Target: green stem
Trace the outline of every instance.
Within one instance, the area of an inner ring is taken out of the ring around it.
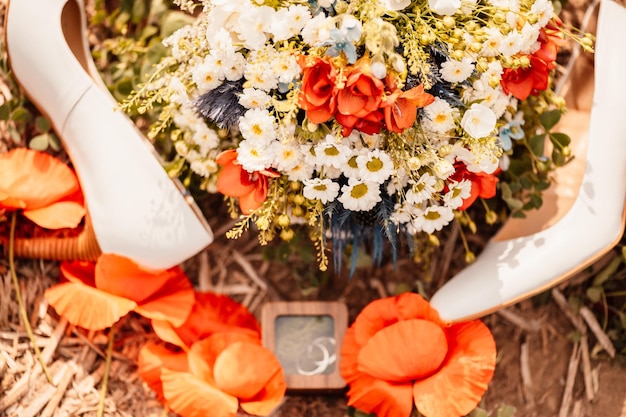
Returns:
[[[102,417],[104,414],[104,404],[107,392],[108,386],[108,382],[111,364],[113,347],[114,338],[115,332],[115,326],[112,326],[109,332],[104,371],[101,388],[100,395],[99,403],[98,404],[97,417]]]
[[[37,358],[40,363],[47,380],[52,385],[54,385],[52,378],[42,356],[39,348],[36,343],[25,306],[22,297],[16,272],[14,260],[14,245],[17,213],[13,211],[11,218],[9,250],[9,265],[15,292],[19,307],[21,317],[34,350]]]

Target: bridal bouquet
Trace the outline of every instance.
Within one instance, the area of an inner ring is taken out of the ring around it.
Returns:
[[[203,7],[195,21],[164,40],[169,51],[146,84],[131,95],[124,108],[147,112],[159,106],[159,119],[152,125],[151,136],[168,133],[177,155],[174,166],[187,168],[202,179],[202,188],[226,196],[232,214],[242,220],[227,234],[234,239],[254,224],[262,244],[278,236],[289,241],[294,235],[293,224],[305,224],[317,248],[320,268],[327,268],[327,239],[338,253],[348,244],[373,243],[374,257],[380,259],[385,238],[395,247],[401,237],[409,242],[421,234],[431,235],[442,229],[477,201],[495,197],[498,185],[510,209],[517,214],[541,204],[540,191],[549,185],[548,172],[569,159],[568,136],[550,131],[564,109],[564,101],[555,94],[552,87],[558,50],[570,37],[591,52],[592,37],[563,27],[549,0],[205,0],[200,3],[180,0],[176,4],[188,11]],[[552,142],[552,150],[543,155],[546,137]],[[495,213],[486,206],[492,222]]]

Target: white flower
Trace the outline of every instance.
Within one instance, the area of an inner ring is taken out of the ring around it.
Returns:
[[[224,28],[221,28],[214,33],[206,33],[207,37],[207,41],[211,49],[223,52],[230,53],[234,52],[237,48],[233,42],[231,34]]]
[[[276,75],[279,82],[284,83],[289,83],[295,79],[299,78],[301,71],[301,67],[298,65],[296,57],[292,54],[288,52],[279,53],[277,58],[273,60],[271,66],[272,70]]]
[[[290,181],[298,181],[302,182],[308,179],[310,179],[314,171],[314,167],[310,165],[305,162],[302,162],[288,170],[284,171]]]
[[[325,140],[314,146],[315,158],[315,165],[318,167],[323,167],[327,166],[342,169],[348,160],[351,154],[350,148],[340,143],[337,143],[333,135],[327,135]]]
[[[493,111],[488,107],[482,104],[474,103],[464,114],[461,123],[462,128],[473,138],[477,139],[489,136],[494,131],[496,123],[496,117]]]
[[[244,48],[251,50],[257,50],[262,48],[268,40],[268,33],[271,30],[269,26],[273,20],[273,17],[276,12],[273,8],[264,5],[257,7],[251,5],[241,10],[241,14],[238,20],[238,24],[236,29],[244,41]]]
[[[471,172],[477,172],[489,174],[493,173],[497,169],[499,162],[497,156],[486,150],[472,151],[456,143],[454,149],[448,157],[453,161],[457,160],[463,162],[466,166],[467,170]]]
[[[287,8],[281,8],[273,15],[269,30],[271,33],[275,42],[285,40],[298,35],[307,22],[311,19],[310,8],[302,5],[292,5]]]
[[[448,184],[448,192],[444,196],[444,201],[445,205],[453,209],[460,207],[465,199],[469,198],[471,194],[472,184],[471,180],[463,180],[459,182],[452,182]]]
[[[472,58],[466,57],[460,61],[452,59],[445,62],[441,64],[441,70],[440,68],[441,75],[444,80],[452,83],[456,83],[464,81],[471,75],[474,70],[474,64]]]
[[[246,171],[250,172],[261,171],[270,167],[273,160],[274,160],[274,156],[268,144],[256,142],[248,140],[244,140],[239,143],[237,151],[237,160]]]
[[[554,10],[552,2],[548,0],[535,0],[532,4],[530,9],[530,13],[534,14],[539,18],[535,25],[538,27],[544,27],[554,15]]]
[[[413,184],[406,194],[406,199],[407,203],[417,205],[431,198],[436,191],[435,187],[437,180],[436,178],[428,173],[424,173],[417,181],[413,183]]]
[[[270,106],[272,98],[264,91],[253,88],[244,88],[242,93],[239,96],[239,103],[247,109],[258,108],[266,109]]]
[[[192,78],[193,81],[196,85],[199,91],[204,92],[210,91],[216,88],[222,84],[223,77],[221,75],[215,68],[205,63],[198,65],[193,69]]]
[[[403,204],[395,203],[394,210],[390,217],[390,221],[397,225],[400,224],[404,224],[408,223],[412,220],[414,216],[418,214],[421,211],[415,205],[411,204]],[[413,230],[413,234],[415,234]],[[408,231],[411,232],[411,230]]]
[[[445,226],[449,224],[453,220],[454,216],[452,209],[450,207],[440,206],[429,206],[412,221],[413,227],[418,231],[422,231],[431,234],[436,231],[440,231]]]
[[[239,118],[239,128],[244,139],[250,140],[256,142],[267,145],[272,140],[276,139],[276,130],[275,119],[266,109],[249,109],[244,115]]]
[[[499,53],[500,42],[501,43],[504,36],[497,27],[488,27],[483,30],[487,36],[486,40],[483,43],[482,48],[480,53],[482,56],[491,57],[497,56]]]
[[[513,30],[502,39],[499,46],[498,51],[502,54],[508,56],[512,56],[520,52],[524,43],[521,34]]]
[[[388,10],[398,11],[401,10],[405,9],[407,7],[411,4],[411,0],[380,0],[381,5]]]
[[[313,200],[319,200],[325,204],[335,199],[339,192],[339,184],[329,179],[313,178],[304,181],[303,194],[305,198]]]
[[[299,146],[295,144],[288,144],[276,141],[271,145],[275,148],[272,153],[276,155],[272,165],[281,171],[287,171],[292,169],[303,162],[304,159],[300,152]]]
[[[345,164],[342,168],[343,173],[347,178],[351,178],[360,179],[360,170],[359,165],[357,161],[357,158],[362,155],[367,155],[369,151],[367,148],[362,148],[357,150],[352,150],[349,157]]]
[[[324,13],[320,13],[307,22],[301,33],[304,43],[305,43],[311,46],[318,46],[330,39],[330,30],[333,26],[333,19],[326,17]]]
[[[230,55],[228,60],[224,64],[224,75],[227,80],[234,81],[241,79],[244,73],[246,62],[245,57],[241,53],[237,52],[231,55]]]
[[[459,116],[459,112],[457,108],[453,107],[446,101],[438,97],[435,97],[435,101],[424,108],[424,113],[426,117],[423,119],[423,123],[427,129],[439,133],[445,133],[455,128],[456,126],[456,120]]]
[[[205,178],[210,176],[211,174],[216,172],[216,164],[210,160],[196,159],[190,162],[190,169],[195,173]]]
[[[370,182],[363,182],[350,177],[347,185],[343,185],[341,188],[341,195],[337,198],[341,202],[345,209],[355,211],[368,211],[374,208],[381,199],[379,184]]]
[[[397,193],[408,185],[409,176],[407,174],[404,168],[400,167],[396,172],[396,175],[393,175],[387,185],[387,195],[391,196]]]
[[[431,10],[440,15],[452,15],[456,13],[461,6],[461,0],[428,0],[428,3]]]
[[[209,128],[206,124],[202,123],[197,125],[193,132],[192,139],[191,139],[194,144],[198,145],[202,154],[206,155],[209,151],[217,148],[219,144],[219,138],[217,134],[214,130]]]
[[[189,102],[189,98],[184,85],[179,77],[171,77],[169,81],[169,87],[172,91],[172,94],[170,96],[170,102],[178,104],[185,104]]]
[[[368,182],[373,182],[381,184],[385,182],[394,172],[394,165],[390,156],[381,149],[377,149],[363,155],[359,155],[356,160],[359,168],[359,176],[361,180]]]

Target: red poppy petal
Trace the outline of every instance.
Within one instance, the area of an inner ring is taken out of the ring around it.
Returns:
[[[414,400],[418,409],[425,417],[458,417],[467,414],[473,410],[480,400],[493,376],[496,360],[496,348],[494,339],[489,329],[479,320],[456,324],[446,329],[449,346],[449,354],[441,368],[437,373],[423,380],[416,381],[413,388]]]
[[[357,360],[360,349],[360,345],[356,342],[355,331],[353,326],[346,330],[340,352],[341,359],[340,364],[340,373],[343,379],[348,383],[350,383],[356,379],[361,373],[358,369],[358,364]]]
[[[150,271],[142,268],[130,259],[111,253],[100,255],[96,264],[95,276],[97,288],[135,301],[139,304],[143,304],[166,294],[170,294],[169,287],[177,288],[190,287],[187,283],[188,279],[180,267],[175,267],[165,270]]]
[[[161,378],[161,371],[163,367],[171,370],[185,372],[188,370],[187,361],[187,355],[183,352],[174,352],[161,345],[151,342],[147,342],[141,349],[138,355],[137,364],[137,373],[149,386],[157,395],[160,401],[164,401]]]
[[[421,379],[433,373],[441,364],[445,358],[448,350],[445,332],[437,324],[421,319],[411,319],[398,322],[377,332],[361,349],[358,356],[358,369],[376,378],[391,382],[408,382],[415,379]]]
[[[230,150],[224,151],[219,154],[216,159],[216,163],[223,166],[231,163],[236,159],[238,155],[236,150],[232,149]]]
[[[174,330],[179,338],[188,346],[215,333],[234,330],[234,328],[250,337],[260,339],[260,326],[255,317],[242,305],[233,300],[229,296],[221,294],[195,292],[195,303],[185,323]],[[172,343],[178,344],[167,334],[168,330],[159,322],[155,330],[160,337]]]
[[[235,417],[238,409],[238,399],[225,393],[195,376],[189,373],[172,371],[165,368],[162,370],[161,377],[163,389],[163,393],[168,405],[171,409],[182,417]]]
[[[190,314],[195,302],[193,286],[185,274],[180,269],[180,274],[171,275],[160,291],[150,297],[148,301],[141,304],[134,310],[146,318],[165,320],[171,322],[173,326],[181,326],[187,319]]]
[[[377,417],[409,417],[413,407],[413,392],[411,383],[398,384],[394,384],[368,376],[362,373],[360,377],[350,384],[350,388],[348,392],[348,405],[359,409],[368,413],[375,413]]]
[[[262,390],[254,397],[248,400],[240,400],[240,407],[249,414],[262,416],[264,415],[268,415],[281,403],[285,395],[286,389],[286,384],[284,374],[281,369],[281,372],[275,374],[266,384]]]
[[[424,319],[440,325],[440,320],[436,311],[429,306],[431,305],[418,294],[414,293],[404,293],[395,297],[391,297],[375,300],[365,307],[357,317],[353,325],[355,329],[355,335],[357,343],[362,346],[375,334],[380,330],[400,320],[406,320],[414,318]]]
[[[255,397],[276,375],[282,374],[282,366],[274,354],[266,348],[256,344],[239,342],[230,345],[216,358],[213,369],[213,376],[218,387],[224,391],[239,398],[248,399]]]
[[[0,155],[0,170],[3,174],[0,178],[0,190],[12,197],[24,201],[28,209],[35,209],[47,206],[73,193],[80,188],[76,175],[65,163],[48,154],[24,148],[18,148]]]
[[[253,212],[257,209],[262,205],[263,201],[258,201],[256,197],[256,192],[250,192],[252,193],[239,197],[239,205],[241,212],[245,215],[251,214]]]
[[[63,277],[73,283],[84,284],[91,287],[95,287],[95,262],[79,261],[63,261],[60,266],[60,270]]]
[[[57,285],[46,290],[45,298],[58,314],[66,318],[71,324],[92,330],[101,330],[109,327],[136,307],[136,302],[107,293],[86,285],[71,282]]]
[[[36,209],[25,209],[23,215],[41,227],[48,229],[77,228],[85,214],[85,208],[80,204],[70,201],[61,201],[47,206]]]

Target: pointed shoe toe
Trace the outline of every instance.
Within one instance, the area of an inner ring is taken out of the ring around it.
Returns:
[[[10,65],[15,79],[36,106],[49,118],[71,159],[79,178],[97,241],[103,253],[114,253],[127,257],[147,268],[164,269],[183,262],[208,246],[214,240],[211,229],[192,198],[180,184],[167,175],[154,148],[122,111],[116,109],[116,103],[97,74],[86,43],[86,19],[82,0],[10,0],[5,18],[5,36]]]
[[[539,213],[531,214],[528,219],[511,219],[486,246],[476,260],[437,290],[430,301],[445,322],[452,323],[480,317],[549,289],[593,263],[617,244],[624,233],[626,190],[626,91],[622,73],[626,67],[626,25],[626,9],[611,0],[602,0],[599,13],[595,57],[593,104],[590,115],[574,111],[564,116],[563,121],[570,127],[569,136],[580,136],[582,153],[577,153],[581,180],[571,182],[571,176],[556,181],[553,192],[554,202],[545,199]],[[541,216],[551,210],[562,213],[551,223]],[[586,129],[580,126],[586,118],[590,121]],[[563,208],[565,200],[572,200],[573,204]],[[569,165],[561,169],[578,169]]]

